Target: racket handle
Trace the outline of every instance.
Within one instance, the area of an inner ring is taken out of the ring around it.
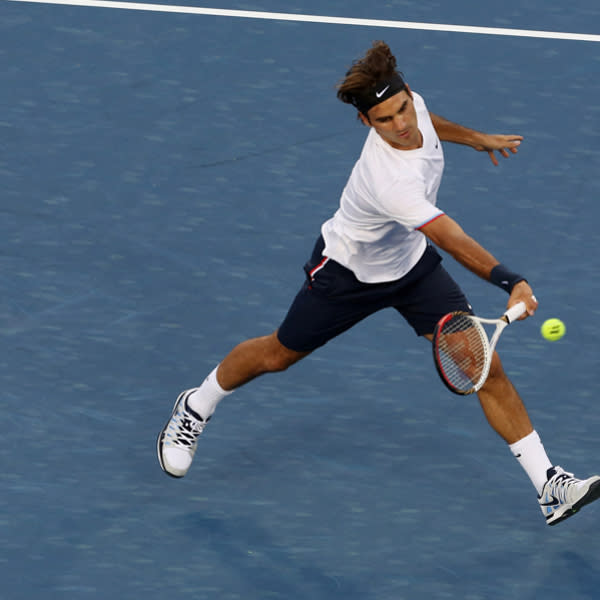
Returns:
[[[513,306],[505,312],[503,316],[507,323],[511,323],[518,318],[523,315],[526,311],[526,307],[525,303],[521,301]]]

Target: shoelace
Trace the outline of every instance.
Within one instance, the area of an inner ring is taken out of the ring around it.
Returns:
[[[553,476],[549,482],[549,486],[553,495],[559,499],[561,503],[566,503],[570,502],[569,493],[574,488],[581,482],[575,478],[572,473],[562,472]]]
[[[206,421],[199,420],[188,412],[184,403],[174,416],[169,427],[173,432],[173,436],[171,440],[172,445],[181,447],[189,451],[194,451],[198,437],[202,432],[205,426]]]

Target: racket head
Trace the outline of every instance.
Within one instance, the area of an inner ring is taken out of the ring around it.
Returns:
[[[451,392],[461,395],[467,395],[478,391],[485,380],[489,371],[492,354],[486,332],[477,318],[466,312],[456,311],[443,316],[435,327],[432,343],[433,355],[435,366],[442,381]]]

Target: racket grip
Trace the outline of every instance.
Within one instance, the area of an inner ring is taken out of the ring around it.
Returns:
[[[513,306],[504,313],[505,321],[510,324],[521,316],[526,312],[526,307],[525,303],[521,301]]]

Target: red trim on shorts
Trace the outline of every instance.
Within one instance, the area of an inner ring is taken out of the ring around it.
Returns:
[[[329,257],[325,256],[324,256],[320,263],[313,268],[309,273],[309,274],[311,281],[314,280],[314,277],[317,272],[324,267],[327,262],[329,261]]]

